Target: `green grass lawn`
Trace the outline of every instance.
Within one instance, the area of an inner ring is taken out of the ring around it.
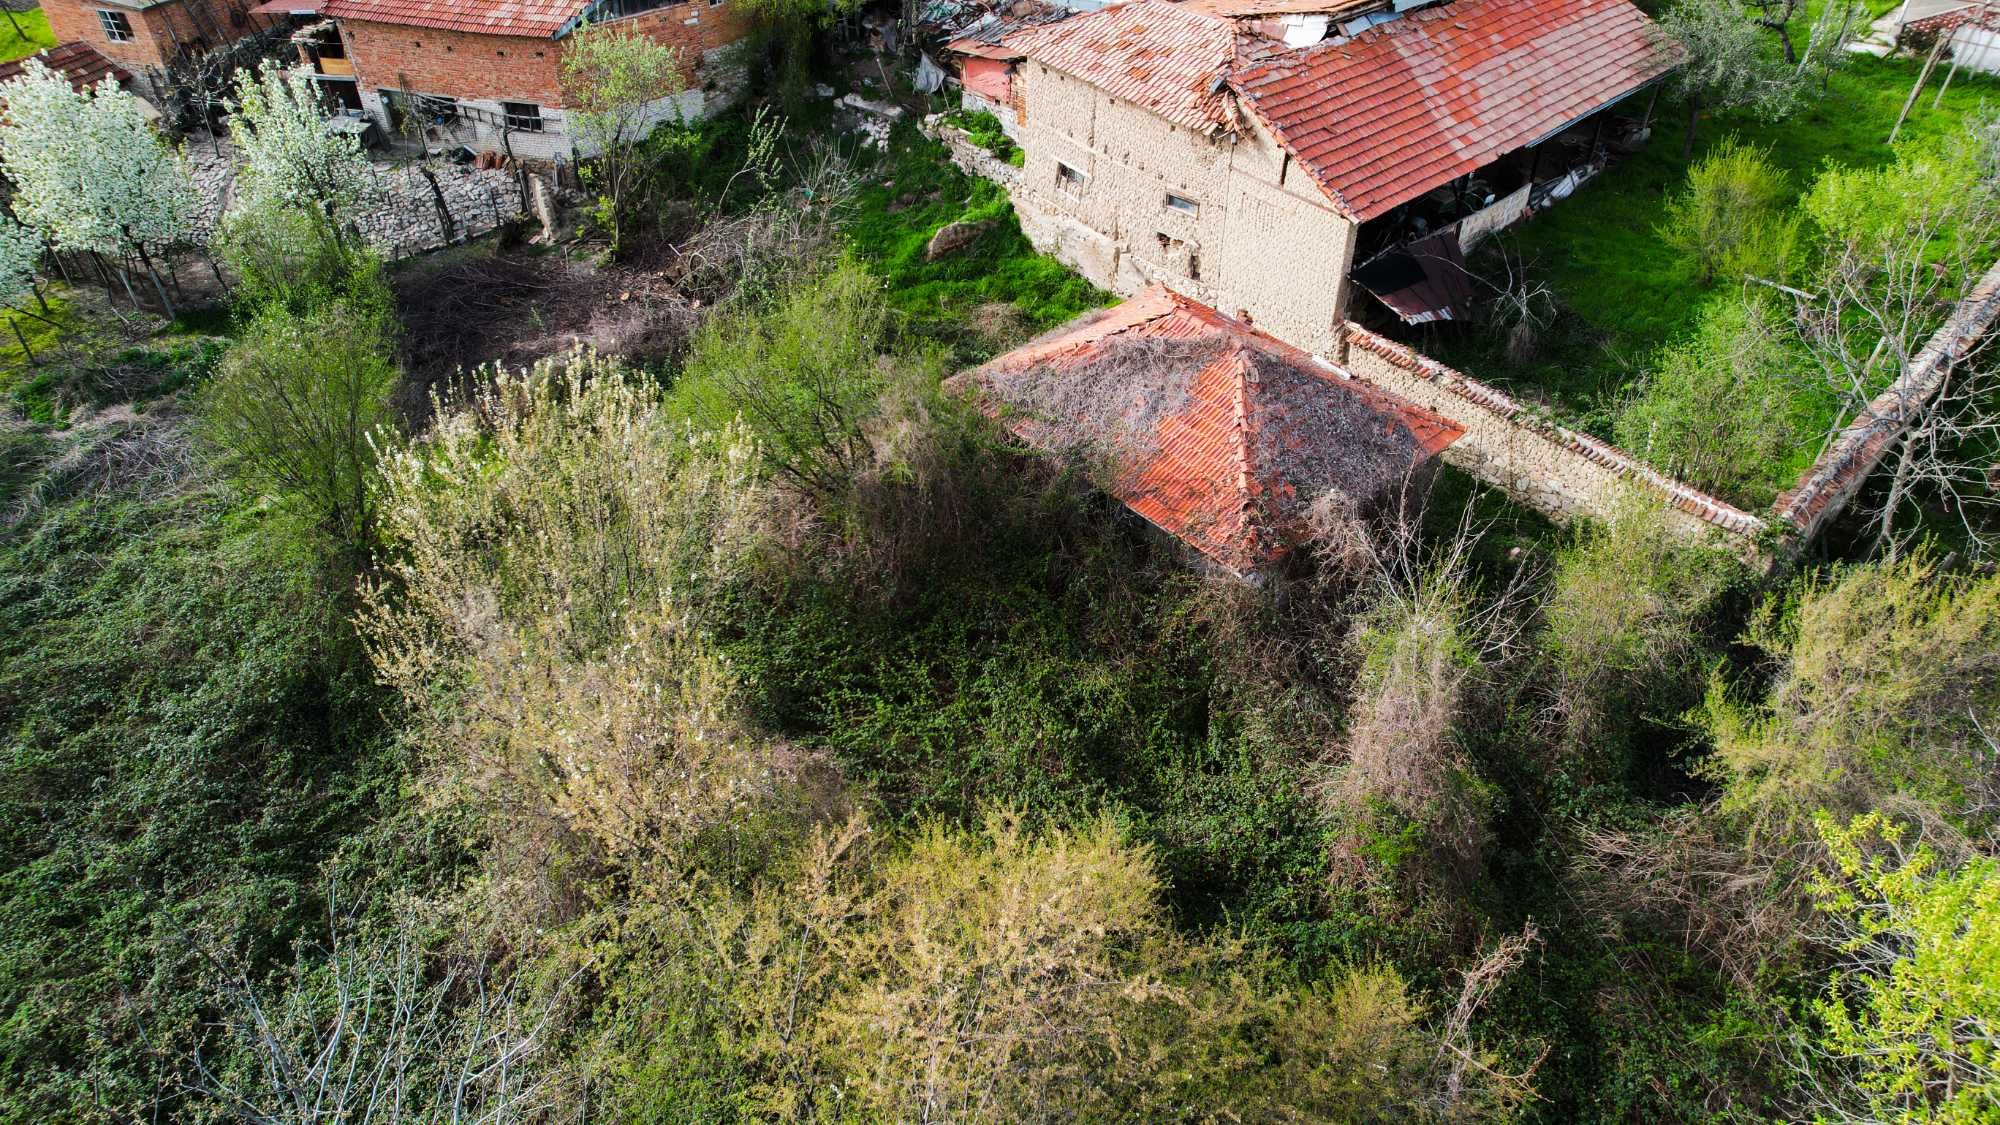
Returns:
[[[1655,110],[1653,140],[1563,201],[1483,248],[1474,268],[1495,269],[1502,250],[1526,262],[1531,273],[1551,286],[1567,310],[1529,363],[1509,362],[1497,333],[1478,325],[1452,325],[1429,330],[1413,341],[1441,360],[1551,406],[1571,421],[1604,437],[1623,389],[1650,364],[1658,347],[1689,332],[1705,302],[1734,291],[1704,289],[1688,280],[1658,230],[1664,199],[1685,182],[1686,166],[1681,157],[1687,115],[1682,107],[1663,101]],[[1858,56],[1832,80],[1827,95],[1784,122],[1769,122],[1738,114],[1706,115],[1698,125],[1695,158],[1730,135],[1770,151],[1774,163],[1789,173],[1792,189],[1802,191],[1827,163],[1874,167],[1890,160],[1887,136],[1921,66],[1919,60]],[[2000,104],[2000,82],[1961,70],[1937,110],[1931,106],[1944,69],[1938,69],[1902,130],[1903,139],[1944,135],[1983,104]]]
[[[0,16],[0,62],[10,61],[28,56],[55,45],[56,40],[49,27],[45,13],[39,7],[28,11]]]

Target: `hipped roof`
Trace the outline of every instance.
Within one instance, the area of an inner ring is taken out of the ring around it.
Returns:
[[[1044,449],[1109,457],[1115,474],[1111,492],[1132,510],[1233,572],[1249,573],[1283,557],[1298,540],[1313,502],[1334,491],[1358,508],[1402,488],[1414,468],[1463,435],[1461,427],[1201,304],[1155,285],[1115,308],[1094,313],[948,382],[976,393],[979,404],[1027,442]]]

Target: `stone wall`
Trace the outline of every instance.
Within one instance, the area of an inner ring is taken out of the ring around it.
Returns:
[[[1838,436],[1793,489],[1778,497],[1777,514],[1788,526],[1788,546],[1796,549],[1810,542],[1849,502],[1914,420],[1928,410],[1949,377],[1955,363],[1988,339],[2000,318],[2000,263],[1994,264],[1960,303],[1948,321],[1913,358],[1906,374],[1873,401]]]
[[[1332,346],[1344,314],[1356,230],[1303,174],[1295,174],[1281,148],[1253,122],[1235,139],[1206,137],[1036,62],[1019,66],[1012,85],[1019,102],[1018,140],[1027,158],[1011,191],[1024,233],[1039,248],[1064,261],[1102,288],[1125,295],[1156,282],[1245,320],[1295,346],[1316,351]],[[1169,207],[1169,193],[1194,207]]]
[[[944,144],[953,163],[970,175],[981,177],[992,181],[1012,191],[1018,183],[1021,170],[994,155],[970,139],[964,131],[951,126],[939,125],[933,117],[925,120],[923,129]]]
[[[1334,360],[1358,377],[1447,418],[1464,428],[1466,434],[1441,455],[1447,462],[1504,491],[1522,503],[1559,520],[1609,514],[1635,487],[1665,503],[1673,523],[1688,535],[1721,535],[1736,542],[1746,555],[1757,553],[1766,524],[1762,519],[1672,479],[1603,442],[1538,417],[1503,393],[1354,324],[1347,324]]]

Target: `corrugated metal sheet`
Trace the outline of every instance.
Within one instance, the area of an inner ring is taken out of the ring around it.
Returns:
[[[1250,106],[1320,186],[1353,217],[1369,220],[1615,101],[1660,76],[1679,61],[1644,14],[1625,0],[1459,0],[1415,12],[1344,42],[1288,53],[1244,69],[1235,79]]]
[[[385,23],[484,34],[551,39],[589,6],[591,0],[325,0],[324,14],[334,19]]]
[[[948,385],[975,390],[983,406],[1025,440],[1044,449],[1107,452],[1120,460],[1112,492],[1132,510],[1234,572],[1246,573],[1282,557],[1297,540],[1308,505],[1331,489],[1364,504],[1397,489],[1414,468],[1464,435],[1461,427],[1193,301],[1155,285],[1116,308],[1081,318],[1063,331],[952,379]],[[1133,361],[1116,353],[1126,340],[1187,342],[1191,347],[1146,353],[1142,370],[1125,375]],[[1066,396],[1055,384],[1102,375],[1105,365],[1114,369],[1109,385]]]

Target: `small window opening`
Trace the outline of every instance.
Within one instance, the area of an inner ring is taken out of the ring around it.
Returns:
[[[1065,163],[1058,161],[1056,167],[1056,179],[1058,189],[1074,194],[1081,194],[1088,181],[1088,175]]]
[[[97,14],[100,20],[101,27],[107,39],[112,42],[128,42],[133,40],[134,36],[129,19],[125,13],[98,9]]]
[[[501,102],[507,127],[511,130],[540,133],[544,128],[540,105],[533,103]]]
[[[1198,201],[1172,193],[1168,193],[1165,198],[1165,204],[1167,208],[1192,216],[1198,215],[1200,207]]]
[[[1279,186],[1284,186],[1291,161],[1291,155],[1288,151],[1282,154],[1280,171],[1278,182]]]

